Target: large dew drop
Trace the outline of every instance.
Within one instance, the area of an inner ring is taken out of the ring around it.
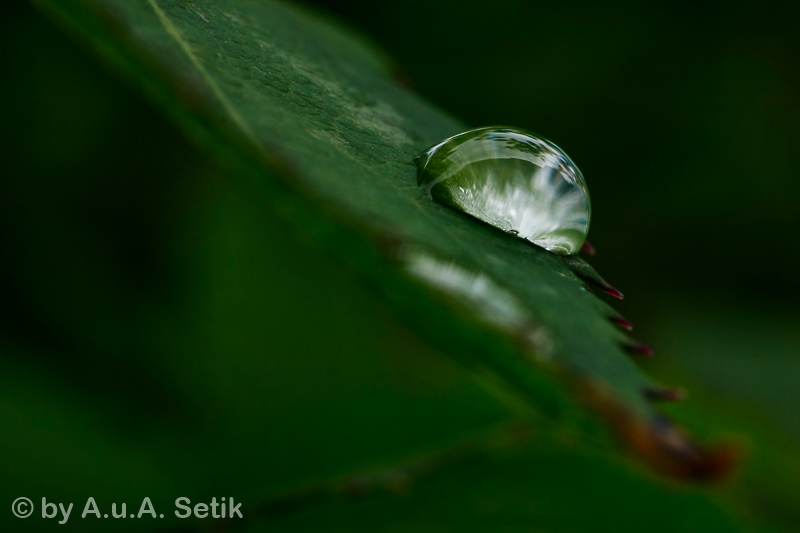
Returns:
[[[578,253],[588,234],[591,209],[588,191],[581,173],[567,155],[553,143],[523,130],[505,127],[490,127],[468,131],[447,139],[419,155],[416,160],[418,167],[418,184],[426,188],[434,200],[464,212],[484,222],[525,239],[554,253],[565,255]]]

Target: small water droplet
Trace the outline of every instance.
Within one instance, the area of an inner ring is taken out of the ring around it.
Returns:
[[[591,212],[589,195],[582,175],[570,158],[552,142],[522,130],[506,127],[487,127],[468,131],[446,139],[419,155],[415,160],[418,166],[418,184],[424,187],[435,201],[459,210],[500,229],[519,236],[552,252],[563,255],[575,254],[582,248],[588,232]]]

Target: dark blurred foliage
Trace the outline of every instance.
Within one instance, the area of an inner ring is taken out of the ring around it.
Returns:
[[[180,284],[168,267],[167,236],[162,233],[179,219],[192,176],[199,173],[203,161],[176,132],[166,118],[102,69],[26,3],[10,5],[3,20],[0,68],[4,74],[0,111],[2,115],[3,175],[0,185],[0,231],[4,260],[0,262],[1,330],[7,338],[22,342],[33,353],[60,354],[46,362],[88,389],[99,389],[112,396],[127,387],[142,387],[140,380],[113,371],[116,358],[135,360],[139,349],[134,318],[156,298],[180,290]],[[163,406],[167,390],[152,383],[153,375],[134,363],[128,370],[144,381],[150,393],[142,396],[152,410]],[[120,334],[128,337],[125,354],[103,352]],[[87,332],[82,328],[86,323],[95,325]]]

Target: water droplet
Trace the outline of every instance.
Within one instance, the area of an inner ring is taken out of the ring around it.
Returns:
[[[505,127],[490,127],[471,130],[446,139],[419,155],[416,160],[418,167],[418,184],[425,187],[434,200],[464,212],[484,222],[510,233],[516,232],[521,237],[552,252],[563,255],[576,254],[581,248],[588,232],[591,211],[588,191],[580,171],[564,152],[551,142],[523,130]]]

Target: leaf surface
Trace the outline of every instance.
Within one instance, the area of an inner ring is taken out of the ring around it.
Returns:
[[[443,349],[478,372],[499,379],[501,396],[516,395],[540,410],[543,402],[569,403],[575,392],[602,414],[633,449],[662,470],[681,476],[714,475],[715,462],[669,426],[649,426],[657,415],[641,392],[653,385],[621,347],[629,341],[610,320],[616,315],[585,286],[563,259],[432,202],[415,183],[414,155],[466,127],[412,94],[392,80],[391,64],[364,42],[318,16],[289,5],[271,2],[85,0],[77,3],[40,2],[136,79],[212,151],[240,163],[240,173],[252,175],[266,192],[263,203],[314,236],[314,240],[339,254],[367,280],[384,291],[405,317]],[[571,388],[553,387],[552,376]]]

